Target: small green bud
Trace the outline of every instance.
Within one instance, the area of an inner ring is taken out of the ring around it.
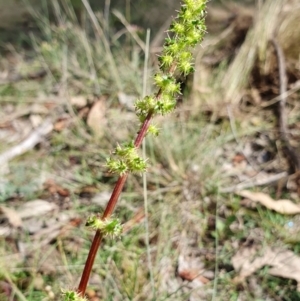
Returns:
[[[89,217],[86,223],[86,226],[94,230],[100,230],[104,236],[109,236],[113,238],[118,237],[122,234],[122,227],[118,219],[114,218],[107,218],[103,220],[100,217],[96,216],[93,216]]]
[[[147,165],[146,160],[143,159],[137,156],[136,157],[129,161],[128,162],[128,166],[131,172],[145,172],[147,168]]]
[[[117,173],[121,175],[126,174],[124,173],[128,172],[128,168],[127,163],[121,160],[116,160],[112,158],[108,158],[106,162],[106,165],[109,171],[109,172],[113,173]]]
[[[153,108],[155,106],[155,102],[156,102],[155,98],[151,96],[147,96],[142,99],[136,101],[135,106],[136,113],[140,119],[142,116],[143,120]]]
[[[190,31],[186,33],[185,41],[189,45],[193,47],[200,41],[203,35],[204,34],[198,31],[200,30],[195,29],[191,29]]]
[[[123,147],[122,148],[119,144],[116,148],[114,152],[114,154],[120,157],[132,157],[130,156],[135,155],[135,147],[133,141],[131,141],[128,143],[123,145]]]
[[[154,78],[155,81],[157,86],[164,92],[162,93],[169,93],[173,95],[177,93],[180,93],[180,85],[176,83],[175,79],[172,76],[164,74],[157,73]]]
[[[176,34],[180,35],[184,34],[184,33],[186,29],[186,28],[182,23],[175,21],[174,21],[171,26],[170,31],[174,32]]]
[[[88,301],[85,297],[81,297],[76,291],[63,291],[62,289],[62,293],[63,301]]]
[[[185,0],[184,3],[184,4],[187,8],[187,9],[191,10],[195,10],[195,9],[197,6],[197,1],[193,0]]]
[[[164,86],[165,82],[169,79],[168,78],[167,76],[160,73],[156,73],[154,77],[154,80],[157,86],[160,87]]]
[[[172,95],[181,93],[180,92],[180,84],[175,82],[175,80],[169,80],[163,88],[162,86],[163,92],[168,93],[170,93]]]
[[[159,130],[156,126],[152,125],[150,125],[148,129],[148,133],[154,136],[158,136],[159,134]]]
[[[179,41],[172,40],[170,43],[165,46],[164,47],[163,53],[173,56],[176,56],[181,50],[184,46],[184,44],[177,42]]]
[[[192,56],[191,52],[187,51],[183,51],[178,54],[178,59],[181,60],[192,60],[193,56]]]
[[[112,158],[108,158],[106,162],[106,165],[111,173],[118,173],[122,175],[128,172],[138,172],[145,171],[147,166],[146,161],[140,158],[138,154],[137,155],[137,150],[135,146],[133,141],[126,143],[122,146],[118,145],[113,153],[113,155],[117,157],[116,159]]]
[[[160,55],[159,59],[161,67],[163,67],[167,68],[171,66],[174,60],[174,56],[173,56],[169,54],[165,54],[161,56]]]
[[[195,17],[196,13],[192,10],[185,6],[182,6],[181,11],[179,13],[179,17],[180,21],[184,23],[185,22],[187,22]]]
[[[192,11],[198,14],[199,14],[203,11],[204,11],[206,3],[206,0],[184,0],[184,4],[183,4],[187,9]]]
[[[190,62],[188,61],[183,61],[179,63],[178,66],[179,71],[185,76],[186,76],[191,73],[194,72],[194,68]]]
[[[143,124],[143,123],[146,119],[147,115],[139,114],[137,114],[138,117],[141,124]]]
[[[171,94],[167,93],[163,93],[161,98],[161,102],[163,103],[162,109],[161,107],[160,112],[163,116],[164,115],[173,111],[176,105],[176,100]]]

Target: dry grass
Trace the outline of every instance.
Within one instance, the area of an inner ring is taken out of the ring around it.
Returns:
[[[209,74],[206,74],[207,64],[210,64],[209,57],[205,60],[205,55],[216,52],[225,45],[230,45],[233,33],[242,25],[233,23],[233,26],[226,28],[220,35],[207,39],[202,50],[197,53],[199,65],[199,74],[200,78],[196,77],[194,85],[195,89],[205,94],[211,82],[215,81],[217,86],[214,90],[219,90],[220,94],[214,95],[209,94],[205,98],[207,103],[212,102],[225,101],[236,107],[241,101],[251,82],[251,75],[255,67],[258,66],[263,74],[268,74],[275,63],[270,62],[270,41],[274,35],[278,35],[278,39],[285,51],[285,55],[289,58],[294,58],[297,64],[298,57],[299,41],[298,37],[299,33],[295,26],[295,22],[299,19],[299,15],[300,11],[296,1],[278,0],[280,1],[265,1],[262,6],[253,11],[241,9],[239,13],[242,15],[241,19],[253,18],[254,24],[246,34],[244,42],[236,48],[231,47],[231,53],[223,58],[224,64],[219,65],[218,77],[210,78],[209,73],[214,76],[214,72],[208,69]],[[203,78],[200,76],[203,71]],[[202,59],[204,54],[204,60]]]
[[[299,237],[291,236],[287,224],[299,225],[297,218],[287,217],[258,206],[253,208],[232,194],[221,194],[220,190],[262,174],[267,175],[282,172],[286,167],[276,136],[276,117],[263,100],[271,100],[276,95],[276,81],[259,86],[254,79],[257,65],[265,79],[270,71],[276,73],[268,40],[278,30],[278,40],[283,44],[288,62],[299,62],[297,55],[299,33],[296,26],[300,9],[296,1],[268,1],[258,11],[253,8],[242,9],[240,13],[250,19],[255,15],[253,27],[234,21],[220,32],[209,35],[197,54],[196,71],[191,95],[184,100],[172,116],[155,119],[162,132],[158,138],[147,138],[146,149],[150,164],[147,178],[148,186],[150,254],[152,259],[155,288],[154,295],[150,284],[145,239],[145,228],[141,220],[135,218],[143,206],[143,187],[140,175],[131,176],[116,212],[122,222],[133,221],[134,226],[118,241],[107,241],[97,258],[88,293],[91,300],[162,300],[260,300],[281,301],[298,300],[295,283],[291,280],[271,277],[265,269],[259,270],[245,282],[237,284],[233,280],[237,274],[233,268],[231,258],[243,244],[283,246],[299,254]],[[1,131],[19,122],[22,129],[36,115],[46,116],[36,111],[22,111],[34,102],[48,108],[46,115],[51,113],[53,103],[57,114],[70,123],[51,134],[48,140],[24,156],[9,163],[9,171],[4,176],[7,194],[2,200],[8,206],[14,208],[36,197],[46,199],[58,205],[62,213],[71,213],[81,221],[71,230],[55,238],[40,252],[31,253],[26,263],[21,260],[17,266],[8,267],[1,279],[5,283],[13,282],[11,289],[22,295],[15,300],[58,300],[60,287],[76,286],[90,244],[91,234],[84,230],[84,220],[90,213],[101,211],[104,205],[103,196],[110,191],[115,179],[106,173],[103,163],[110,150],[126,135],[134,135],[134,114],[118,102],[117,93],[120,89],[127,94],[140,95],[142,90],[143,55],[140,45],[136,45],[129,30],[125,33],[129,39],[117,34],[111,39],[106,38],[102,16],[88,10],[86,22],[83,27],[71,23],[72,9],[67,13],[57,6],[58,24],[54,25],[39,17],[44,31],[43,37],[32,36],[33,52],[14,50],[17,62],[14,66],[26,75],[41,67],[47,69],[47,75],[40,79],[26,79],[0,86],[1,104],[5,109]],[[106,95],[106,110],[107,127],[100,139],[94,136],[86,124],[87,115],[93,103],[99,100],[99,95]],[[254,189],[298,199],[296,183],[290,178],[288,184],[273,184]],[[53,178],[71,193],[67,198],[50,192],[41,185],[49,178]],[[289,103],[292,108],[290,126],[296,138],[298,133],[297,91],[294,91]],[[14,244],[1,239],[1,257],[7,258],[8,253],[17,253]],[[79,109],[69,103],[73,95],[82,95],[87,101],[85,108]],[[207,284],[199,286],[188,278],[187,271],[200,277]],[[16,240],[32,243],[32,234]],[[9,115],[21,103],[19,114]],[[230,15],[227,10],[224,14],[224,25]],[[5,57],[1,66],[11,66]],[[18,195],[18,189],[30,186],[30,194],[24,188]],[[228,41],[234,43],[234,49],[227,45]],[[189,267],[182,269],[182,261]]]

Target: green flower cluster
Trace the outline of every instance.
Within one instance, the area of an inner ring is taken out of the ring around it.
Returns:
[[[113,238],[118,237],[122,234],[122,230],[123,230],[122,226],[117,218],[107,218],[103,220],[100,217],[96,216],[92,216],[90,217],[89,217],[86,223],[86,226],[94,230],[100,230],[104,236],[109,236]]]
[[[193,62],[192,48],[202,40],[206,30],[204,19],[205,15],[206,0],[184,0],[177,17],[172,23],[161,56],[159,57],[160,65],[160,71],[154,77],[155,84],[159,89],[157,96],[147,96],[135,103],[136,113],[142,123],[147,118],[148,114],[166,114],[170,112],[175,108],[176,102],[176,97],[180,92],[180,85],[175,78],[181,75],[185,76],[194,71]]]
[[[88,301],[85,297],[81,297],[77,292],[73,291],[63,291],[62,293],[63,301]]]
[[[190,72],[194,71],[192,49],[202,40],[206,30],[204,21],[206,4],[206,0],[184,0],[177,17],[172,23],[161,56],[159,57],[160,65],[160,71],[154,77],[154,81],[158,89],[157,95],[147,96],[136,101],[135,106],[136,114],[142,124],[148,119],[157,114],[164,115],[173,111],[176,105],[176,97],[180,92],[180,84],[176,78],[182,75],[186,76]],[[107,160],[106,164],[110,172],[116,172],[122,175],[128,172],[142,172],[146,170],[146,162],[138,156],[136,149],[133,142],[122,147],[118,146],[114,152],[112,157]],[[157,136],[159,132],[155,125],[150,125],[147,132]]]
[[[147,169],[147,165],[146,161],[139,157],[136,147],[135,147],[133,142],[131,141],[131,142],[123,145],[123,147],[122,148],[119,144],[113,153],[113,156],[107,159],[106,164],[110,172],[114,173],[118,173],[122,175],[128,172],[143,172]]]

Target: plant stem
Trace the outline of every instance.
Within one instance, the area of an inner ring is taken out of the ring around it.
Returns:
[[[84,296],[88,282],[94,262],[98,249],[100,246],[103,236],[100,230],[97,230],[94,237],[85,265],[77,291],[82,296]],[[123,188],[125,183],[128,176],[128,174],[123,174],[125,175],[120,176],[116,184],[105,211],[102,218],[104,219],[110,216],[114,210],[120,194]]]
[[[101,218],[100,223],[106,223],[113,213],[130,171],[145,171],[146,167],[146,163],[136,154],[136,150],[140,147],[148,131],[153,116],[157,114],[165,115],[174,109],[176,102],[176,97],[180,92],[180,83],[174,74],[177,68],[178,77],[181,74],[185,76],[194,70],[191,51],[202,39],[206,29],[204,22],[206,0],[183,0],[182,8],[179,12],[178,17],[173,22],[170,28],[171,35],[167,39],[160,60],[160,71],[156,74],[154,78],[156,85],[159,89],[155,97],[143,95],[143,99],[136,101],[136,116],[143,122],[132,147],[132,141],[123,149],[119,146],[113,154],[121,157],[121,160],[112,160],[108,159],[107,164],[112,172],[119,172],[120,175],[104,212]],[[77,291],[77,293],[72,292],[68,295],[69,292],[65,293],[65,297],[78,295],[85,300],[84,296],[98,249],[106,232],[99,222],[99,217],[97,216],[96,232],[89,252]],[[104,34],[90,8],[87,0],[82,0],[92,18],[94,24],[100,36]],[[110,60],[112,58],[108,43],[104,38],[104,45],[108,51]],[[153,127],[150,132],[157,133],[157,130]],[[113,64],[113,71],[115,71],[115,64]]]
[[[100,246],[103,236],[100,230],[97,230],[94,237],[85,265],[81,278],[77,291],[82,297],[83,295],[84,297],[88,282],[94,262],[98,249]],[[128,173],[124,174],[119,177],[106,208],[104,213],[101,219],[105,219],[111,216],[114,210],[120,195],[127,179]],[[150,124],[154,112],[149,112],[144,122],[141,127],[139,132],[135,140],[134,144],[136,148],[139,148],[146,134]],[[161,94],[160,90],[157,94],[156,98],[159,98]]]

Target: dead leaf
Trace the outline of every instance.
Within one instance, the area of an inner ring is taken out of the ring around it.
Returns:
[[[7,226],[0,226],[0,237],[7,237],[11,235],[12,233],[11,227]]]
[[[37,199],[38,200],[34,200],[27,202],[21,206],[18,210],[18,212],[19,216],[23,219],[29,218],[35,216],[39,216],[44,215],[57,209],[59,208],[56,204],[48,202],[48,201]]]
[[[260,93],[260,91],[258,89],[252,88],[250,91],[255,107],[256,106],[260,105],[262,103],[262,99]],[[259,117],[255,116],[257,119],[255,120],[260,120],[257,118]],[[256,125],[259,123],[252,123]],[[252,118],[253,119],[252,117],[251,122],[252,122]],[[261,120],[260,124],[262,122]]]
[[[89,198],[94,196],[99,190],[98,188],[92,185],[86,185],[88,186],[81,187],[75,191],[81,197],[85,197]],[[109,192],[103,192],[104,194],[104,195]],[[98,204],[96,200],[95,204]],[[109,200],[109,196],[110,197],[109,195],[107,200]],[[92,203],[94,199],[93,197],[92,201]],[[101,196],[100,197],[101,199]]]
[[[85,108],[80,109],[78,113],[78,117],[81,119],[86,119],[88,115],[89,111],[89,108],[87,107],[83,107]]]
[[[96,297],[96,291],[93,289],[89,288],[88,290],[87,288],[86,295],[87,295],[89,299]]]
[[[98,137],[102,136],[104,133],[107,122],[105,115],[106,111],[106,107],[104,99],[101,99],[96,102],[95,102],[90,111],[87,118],[87,123],[88,125],[94,132]]]
[[[70,103],[74,106],[78,108],[82,108],[86,106],[87,104],[87,100],[85,96],[79,95],[77,96],[72,96],[70,99]]]
[[[56,193],[63,197],[66,197],[70,195],[70,193],[68,189],[64,188],[56,183],[53,179],[49,179],[47,180],[46,180],[44,184],[43,183],[44,188],[50,192],[52,194],[56,194]]]
[[[30,110],[31,114],[33,114],[44,115],[49,114],[49,109],[43,104],[38,103],[34,103],[30,106]]]
[[[23,226],[24,230],[31,235],[36,233],[40,231],[44,228],[44,220],[39,218],[40,217],[32,217],[34,218],[29,218],[25,220],[24,219]]]
[[[24,257],[21,251],[16,253],[7,253],[7,255],[1,256],[0,255],[0,260],[1,270],[2,272],[6,270],[11,270],[24,262]],[[1,297],[1,293],[0,295]]]
[[[187,258],[182,255],[180,255],[178,259],[178,276],[179,276],[184,280],[191,281],[197,286],[201,286],[211,281],[202,275],[204,271],[204,270],[201,263],[199,263],[199,261],[194,258]]]
[[[43,123],[43,124],[36,128],[27,138],[17,145],[5,151],[4,153],[0,154],[0,164],[4,164],[16,157],[30,150],[43,139],[47,135],[52,131],[53,127],[53,126],[52,122],[50,118],[47,118]]]
[[[263,267],[267,261],[267,259],[264,255],[266,254],[265,251],[262,257],[257,257],[258,251],[257,249],[254,245],[253,247],[245,248],[240,249],[232,258],[232,263],[234,268],[239,274],[239,276],[234,280],[238,281],[242,281],[247,277],[251,275],[256,271]]]
[[[258,202],[269,209],[273,210],[279,213],[284,214],[291,215],[300,213],[300,206],[287,199],[275,200],[273,199],[268,195],[264,193],[258,192],[254,192],[243,190],[244,191],[236,192],[236,193],[241,196],[255,202]]]
[[[0,281],[0,296],[4,297],[4,296],[8,299],[6,300],[11,300],[15,301],[16,300],[13,296],[13,289],[10,283],[9,283],[5,281]]]
[[[34,278],[32,282],[32,285],[36,291],[37,290],[41,291],[43,290],[45,286],[45,282],[44,279],[40,273],[38,273]]]
[[[125,106],[128,110],[133,111],[134,111],[134,104],[137,98],[137,97],[132,95],[128,95],[122,92],[119,92],[118,94],[118,98],[121,105]]]
[[[158,284],[158,288],[157,288],[159,292],[169,293],[171,294],[180,289],[182,284],[182,280],[178,277],[175,277],[174,264],[170,256],[162,256],[159,261],[158,264],[158,270],[157,268],[159,280]]]
[[[44,274],[42,275],[51,275],[55,274],[56,271],[57,273],[57,267],[62,266],[62,257],[58,250],[55,248],[48,245],[41,247],[31,254],[27,256],[25,264],[29,267],[34,267],[40,272]],[[47,254],[47,256],[44,255]]]
[[[232,160],[233,164],[236,165],[241,164],[241,163],[246,161],[246,157],[242,154],[238,153],[239,154],[236,154]]]
[[[15,228],[19,228],[22,227],[22,220],[19,214],[13,209],[2,206],[0,206],[0,214],[4,216],[4,218],[6,218],[9,224]]]
[[[62,131],[64,129],[69,125],[71,121],[70,118],[66,117],[65,118],[61,118],[55,122],[54,126],[54,130],[58,132]]]
[[[71,215],[60,212],[55,217],[49,218],[43,221],[39,228],[40,219],[34,218],[29,219],[24,222],[24,228],[31,234],[31,240],[29,244],[24,244],[22,249],[26,250],[26,253],[30,253],[30,251],[34,250],[39,247],[48,245],[51,241],[56,239],[58,236],[63,237],[67,237],[69,232],[75,227],[79,227],[77,226],[83,221],[78,218],[72,218]]]
[[[255,246],[250,248],[244,248],[238,251],[232,258],[232,263],[234,268],[240,275],[235,278],[236,283],[242,281],[247,277],[251,275],[255,272],[260,269],[264,266],[268,266],[272,267],[267,271],[271,275],[296,280],[298,283],[298,291],[300,291],[300,257],[296,256],[292,251],[279,249],[279,248],[271,249],[273,248],[268,247],[264,249],[257,249]]]
[[[36,114],[31,114],[29,117],[30,120],[33,127],[34,128],[35,128],[41,125],[43,121],[43,119],[40,115]]]

